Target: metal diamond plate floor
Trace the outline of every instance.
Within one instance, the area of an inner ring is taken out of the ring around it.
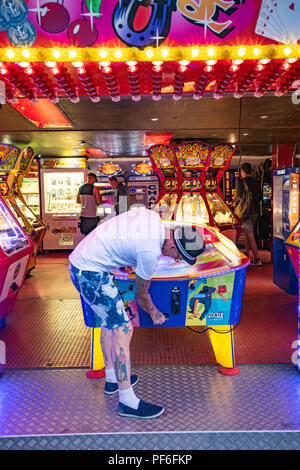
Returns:
[[[291,365],[245,365],[241,367],[241,373],[233,377],[221,375],[214,366],[194,366],[138,367],[133,370],[140,375],[140,382],[135,388],[137,395],[145,400],[162,404],[165,408],[165,414],[155,420],[140,420],[119,417],[116,413],[118,396],[107,397],[103,395],[104,379],[87,379],[84,369],[28,370],[7,370],[0,380],[0,449],[18,448],[51,449],[67,448],[88,449],[235,449],[282,449],[299,448],[300,444],[300,376]]]

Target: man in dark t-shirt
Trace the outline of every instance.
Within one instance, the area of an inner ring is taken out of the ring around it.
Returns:
[[[236,204],[238,203],[239,199],[243,197],[243,194],[246,190],[244,182],[246,182],[247,185],[252,194],[252,206],[249,214],[246,220],[243,221],[242,226],[243,232],[245,236],[245,246],[248,256],[249,256],[250,249],[253,253],[255,259],[251,263],[258,266],[262,266],[262,262],[258,254],[258,248],[255,239],[254,231],[254,227],[259,211],[259,205],[262,198],[261,190],[258,182],[253,176],[253,171],[250,163],[245,162],[241,165],[240,169],[240,173],[241,177],[238,183],[236,191]]]
[[[109,181],[114,191],[115,196],[114,209],[117,215],[121,214],[127,211],[128,209],[128,197],[127,190],[124,184],[118,180],[115,176],[109,177]]]
[[[87,183],[83,184],[79,189],[77,197],[77,203],[81,203],[80,230],[82,234],[87,234],[95,228],[99,222],[100,218],[97,215],[97,206],[101,204],[101,196],[97,187],[93,186],[97,180],[95,173],[89,173]]]

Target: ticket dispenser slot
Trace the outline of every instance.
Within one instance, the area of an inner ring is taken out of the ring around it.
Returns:
[[[174,315],[180,315],[180,291],[179,287],[175,286],[173,286],[171,292],[171,314]]]

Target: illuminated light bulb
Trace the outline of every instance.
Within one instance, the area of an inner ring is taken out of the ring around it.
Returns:
[[[45,62],[45,65],[50,68],[55,68],[56,66],[56,62],[50,61],[49,62]]]
[[[132,95],[132,101],[133,101],[137,102],[141,100],[141,96],[139,95]]]
[[[33,69],[31,67],[27,67],[25,70],[26,73],[30,75],[33,74]]]
[[[265,70],[263,69],[265,68],[263,64],[257,64],[256,66],[256,70],[259,71]]]
[[[191,52],[192,56],[193,57],[197,57],[199,54],[199,49],[195,48],[193,48]]]
[[[186,60],[181,60],[183,61],[179,61],[178,63],[183,66],[188,66],[190,63],[190,61]]]
[[[137,67],[135,65],[131,65],[128,67],[128,71],[131,73],[133,73],[137,71]]]
[[[52,73],[55,75],[57,75],[59,73],[59,69],[56,67],[55,67],[51,69]]]
[[[292,48],[288,46],[289,47],[285,47],[284,49],[284,53],[287,57],[288,56],[292,53]]]
[[[83,67],[84,63],[83,65],[83,62],[72,62],[72,64],[75,68],[79,68]]]
[[[213,57],[215,54],[215,49],[211,47],[207,49],[207,54],[209,57]]]
[[[287,58],[287,62],[291,64],[297,62],[298,59],[294,58],[289,58],[288,60]]]
[[[161,100],[161,95],[159,94],[154,94],[153,93],[152,98],[154,101],[158,101]]]
[[[27,49],[22,49],[21,53],[24,58],[29,58],[31,54],[31,52]]]
[[[102,70],[104,74],[110,74],[112,72],[112,68],[109,66],[106,66],[102,67]]]
[[[110,62],[99,62],[99,66],[102,67],[106,67],[110,66]]]
[[[236,59],[231,62],[235,65],[240,65],[245,61],[242,59]]]
[[[258,62],[261,64],[265,65],[269,63],[270,61],[270,59],[262,59]]]
[[[61,54],[59,50],[55,49],[52,51],[52,53],[53,57],[57,59],[59,59],[61,56]]]
[[[77,51],[73,49],[69,49],[71,50],[68,50],[68,56],[72,59],[76,58],[77,56]]]
[[[291,65],[290,63],[286,62],[285,61],[282,65],[282,68],[287,71],[288,70],[290,69]]]
[[[99,52],[99,56],[104,59],[105,58],[107,57],[108,53],[105,49],[100,49]]]
[[[14,51],[9,49],[9,50],[6,51],[6,56],[10,59],[16,58],[15,57],[15,53]]]
[[[147,49],[145,52],[146,57],[149,58],[149,59],[153,57],[154,53],[154,51],[150,49]]]
[[[0,68],[0,73],[3,75],[7,74],[8,72],[7,68],[3,67]]]
[[[168,49],[165,48],[161,50],[161,55],[162,57],[166,57],[170,54],[169,53]]]
[[[205,72],[209,72],[208,73],[212,71],[213,69],[213,67],[211,66],[207,66],[204,68]]]
[[[122,58],[123,53],[122,52],[121,50],[117,50],[114,55],[115,55],[116,58]]]
[[[85,73],[85,68],[81,67],[80,66],[77,70],[77,73],[81,75]]]
[[[229,70],[232,72],[235,72],[239,70],[239,66],[235,64],[231,66],[230,66]]]
[[[240,48],[237,53],[240,57],[241,57],[245,56],[246,52],[246,49],[244,48]]]
[[[257,48],[254,48],[253,51],[253,55],[256,56],[260,55],[261,53],[261,49]]]
[[[18,65],[23,68],[29,67],[30,65],[30,63],[28,62],[19,62]]]
[[[152,69],[153,71],[158,73],[162,71],[162,66],[158,65],[155,66],[154,65]]]
[[[207,60],[206,63],[208,66],[213,66],[218,62],[215,60]]]
[[[188,67],[184,65],[180,65],[178,69],[181,73],[183,73],[187,71],[188,69]]]

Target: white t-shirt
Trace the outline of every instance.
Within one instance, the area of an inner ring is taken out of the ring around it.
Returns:
[[[143,279],[150,280],[157,268],[162,247],[165,241],[165,230],[164,225],[159,216],[156,212],[143,208],[136,208],[110,219],[99,225],[82,240],[73,251],[69,257],[71,264],[81,270],[92,271],[96,272],[101,271],[111,272],[121,267],[130,266],[134,267],[137,275]]]

